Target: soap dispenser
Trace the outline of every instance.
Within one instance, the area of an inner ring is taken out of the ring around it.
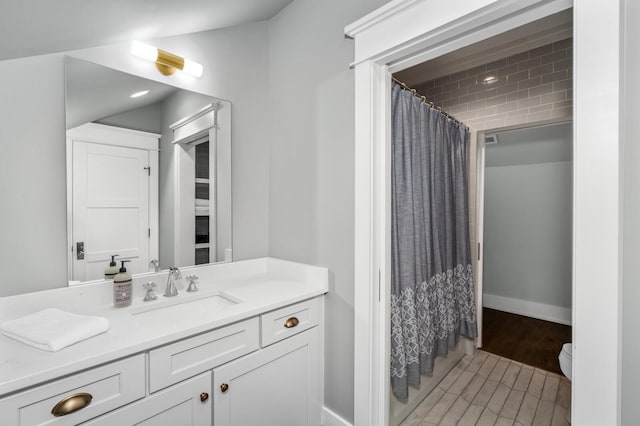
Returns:
[[[132,280],[131,276],[127,271],[125,267],[125,262],[130,262],[130,260],[121,260],[121,267],[118,274],[114,278],[114,307],[123,307],[131,305],[132,299]]]
[[[105,270],[104,275],[105,280],[113,280],[116,275],[117,273],[118,275],[119,270],[116,263],[115,258],[115,257],[119,255],[112,255],[111,257],[111,261],[109,264],[109,268],[108,266]]]

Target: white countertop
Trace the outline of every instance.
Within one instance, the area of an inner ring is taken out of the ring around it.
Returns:
[[[111,323],[110,331],[54,352],[40,350],[0,334],[0,397],[19,390],[178,340],[326,293],[328,289],[328,271],[324,268],[269,258],[181,269],[183,277],[192,274],[198,275],[199,292],[186,293],[184,278],[178,285],[179,295],[174,298],[162,297],[168,273],[148,274],[134,278],[134,299],[131,307],[115,308],[112,301],[112,284],[104,282],[0,298],[0,323],[51,307],[75,313],[108,317]],[[225,295],[239,303],[205,314],[196,309],[160,309],[140,314],[132,314],[153,304],[171,304],[206,297],[215,294]],[[158,285],[156,292],[158,300],[143,303],[142,283],[154,280]]]

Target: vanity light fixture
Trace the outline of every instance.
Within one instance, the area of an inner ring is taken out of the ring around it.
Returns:
[[[130,95],[130,98],[137,98],[145,95],[149,93],[149,90],[141,90],[143,91],[136,92]]]
[[[203,66],[198,63],[146,44],[134,40],[131,47],[131,53],[135,56],[154,62],[157,68],[162,74],[167,76],[174,74],[177,69],[196,77],[201,77],[203,73]]]

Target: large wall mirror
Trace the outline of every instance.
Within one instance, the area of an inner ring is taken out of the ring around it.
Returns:
[[[134,274],[175,266],[187,266],[232,260],[231,215],[231,102],[152,81],[68,56],[65,60],[66,90],[67,209],[68,277],[71,284],[101,279],[112,257],[129,261],[127,269]]]

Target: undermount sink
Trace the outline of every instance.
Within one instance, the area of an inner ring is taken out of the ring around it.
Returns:
[[[230,307],[242,302],[241,300],[220,291],[198,293],[182,293],[174,297],[168,298],[160,295],[156,301],[143,302],[144,304],[131,309],[131,315],[137,315],[161,311],[168,313],[167,311],[171,311],[171,315],[178,314],[182,311],[186,313],[209,313]]]

